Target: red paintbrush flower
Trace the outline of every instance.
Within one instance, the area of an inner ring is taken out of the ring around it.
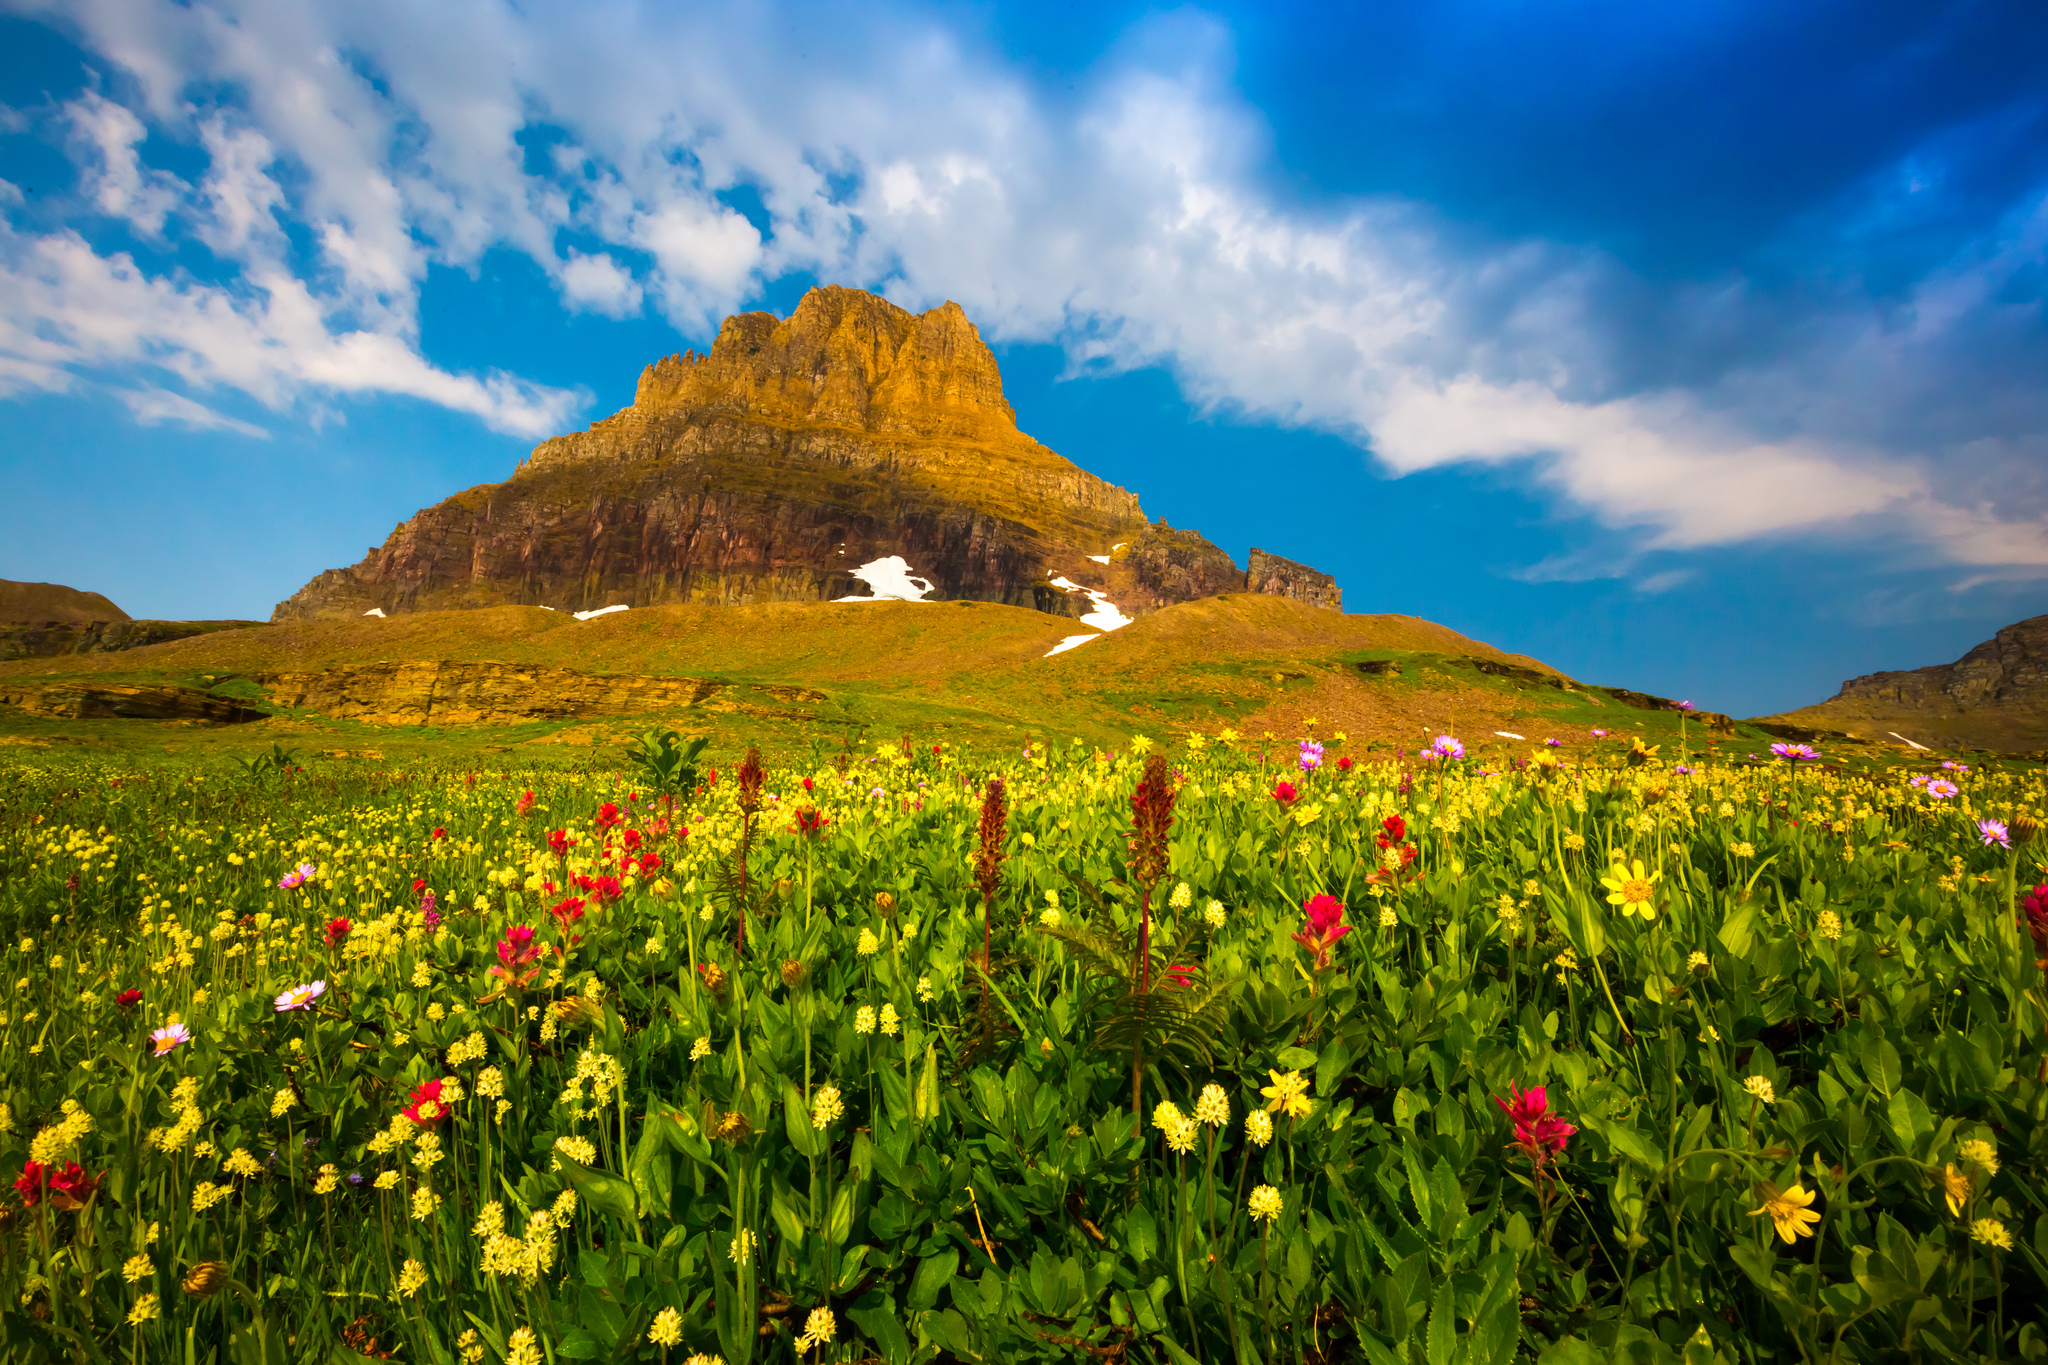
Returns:
[[[142,999],[142,993],[140,989],[130,989],[119,992],[115,997],[115,1003],[123,1009],[133,1008]]]
[[[340,946],[352,931],[352,923],[348,918],[339,917],[329,920],[323,932],[324,944],[331,949]]]
[[[419,1127],[430,1127],[448,1117],[451,1111],[449,1107],[442,1099],[443,1081],[436,1079],[424,1083],[414,1088],[410,1096],[412,1103],[401,1113],[407,1120]]]
[[[1333,946],[1351,931],[1351,927],[1342,923],[1345,906],[1334,897],[1321,893],[1311,898],[1304,906],[1305,918],[1304,928],[1290,936],[1312,954],[1314,971],[1319,972],[1329,968]]]
[[[1550,1112],[1545,1087],[1520,1090],[1511,1083],[1508,1101],[1494,1096],[1494,1102],[1511,1120],[1515,1136],[1514,1145],[1522,1150],[1539,1169],[1565,1151],[1569,1138],[1578,1131],[1575,1126],[1561,1120]]]

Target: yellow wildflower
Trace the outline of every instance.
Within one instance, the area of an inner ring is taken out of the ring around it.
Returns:
[[[1636,859],[1630,867],[1617,860],[1610,870],[1611,875],[1599,879],[1609,892],[1607,903],[1620,907],[1625,917],[1639,914],[1648,921],[1657,915],[1652,900],[1655,885],[1661,878],[1661,872],[1647,872],[1641,859]]]
[[[1799,1237],[1812,1235],[1812,1228],[1820,1222],[1820,1215],[1809,1208],[1816,1196],[1798,1184],[1782,1191],[1768,1182],[1759,1182],[1757,1191],[1762,1206],[1750,1211],[1750,1216],[1769,1215],[1778,1235],[1787,1245],[1795,1243]]]

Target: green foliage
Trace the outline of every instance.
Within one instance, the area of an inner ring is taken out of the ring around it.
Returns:
[[[1120,1360],[1398,1365],[2048,1358],[2037,1306],[2048,1297],[2048,998],[2021,902],[2042,845],[1986,843],[1976,821],[2040,816],[2039,778],[1968,772],[1945,801],[1890,775],[1606,760],[1554,772],[1408,771],[1388,760],[1337,771],[1338,741],[1283,808],[1266,758],[1210,743],[1173,756],[1183,779],[1144,963],[1128,842],[1136,759],[1069,745],[994,760],[894,743],[807,771],[769,770],[744,897],[727,893],[741,829],[727,760],[660,730],[641,743],[658,771],[359,767],[257,783],[196,764],[18,763],[0,794],[0,922],[12,961],[0,1005],[0,1154],[10,1185],[33,1158],[71,1183],[25,1183],[0,1206],[0,1359],[39,1361],[496,1360],[668,1360],[899,1362]],[[1011,809],[986,973],[975,862],[979,794],[1000,775]],[[1536,1086],[1572,1136],[1540,1162],[1496,1102]],[[1322,970],[1294,937],[1312,895],[1342,899],[1348,928]],[[1612,900],[1639,860],[1655,877],[1648,919]],[[326,990],[309,1008],[279,1009],[279,993],[317,979]],[[798,804],[829,817],[815,839],[789,830]],[[1143,1058],[1144,1122],[1130,1116],[1132,1051]],[[158,1055],[172,1015],[191,1037]]]

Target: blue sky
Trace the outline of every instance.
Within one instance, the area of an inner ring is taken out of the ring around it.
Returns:
[[[709,338],[722,315],[753,306],[784,312],[818,280],[873,288],[914,309],[957,299],[996,348],[1024,429],[1240,557],[1253,544],[1336,573],[1351,610],[1416,613],[1573,672],[1751,715],[1822,699],[1850,674],[1943,661],[2048,603],[2048,17],[2027,3],[1226,5],[724,6],[604,3],[0,0],[0,469],[9,511],[0,575],[103,590],[136,616],[260,616],[318,571],[353,562],[420,506],[508,473],[531,444],[626,404],[642,364]]]

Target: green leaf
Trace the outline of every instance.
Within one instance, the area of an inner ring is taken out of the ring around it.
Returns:
[[[558,1152],[563,1172],[581,1199],[597,1211],[615,1216],[628,1223],[636,1222],[637,1210],[633,1189],[626,1179],[582,1164]]]
[[[1132,1210],[1125,1222],[1123,1230],[1125,1246],[1135,1261],[1141,1266],[1152,1258],[1158,1249],[1159,1240],[1156,1220],[1145,1204],[1140,1201]]]
[[[886,1297],[876,1296],[878,1301],[868,1306],[854,1306],[847,1309],[847,1316],[878,1346],[887,1365],[908,1365],[914,1354],[914,1348]]]
[[[1431,1308],[1425,1341],[1425,1352],[1428,1365],[1452,1365],[1456,1353],[1455,1298],[1453,1286],[1447,1279],[1438,1289]]]
[[[1891,1128],[1903,1151],[1909,1155],[1915,1153],[1917,1141],[1924,1135],[1933,1132],[1935,1125],[1932,1116],[1924,1102],[1910,1090],[1900,1089],[1894,1093],[1887,1106],[1887,1117]]]
[[[1277,1054],[1277,1060],[1280,1066],[1291,1071],[1300,1071],[1316,1066],[1318,1058],[1316,1053],[1297,1046],[1290,1046],[1280,1050]]]
[[[928,1310],[936,1306],[940,1292],[951,1282],[957,1270],[960,1253],[957,1247],[949,1247],[944,1250],[921,1260],[907,1296],[906,1305],[913,1312]]]
[[[812,1123],[809,1109],[800,1090],[793,1083],[784,1079],[784,1105],[785,1129],[792,1147],[801,1155],[807,1157],[816,1156],[820,1149],[820,1135]]]

